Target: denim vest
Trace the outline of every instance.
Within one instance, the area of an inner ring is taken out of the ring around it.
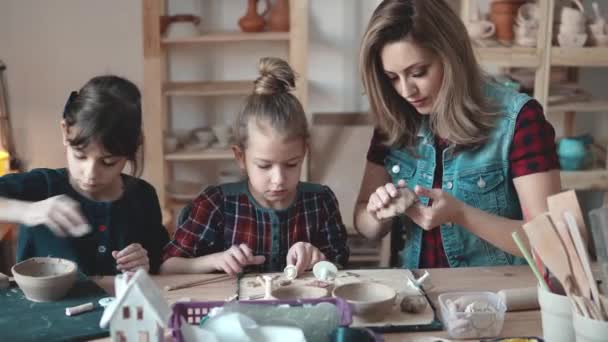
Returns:
[[[492,214],[512,219],[522,219],[520,203],[510,175],[509,155],[517,117],[523,105],[532,98],[496,84],[485,84],[484,94],[500,115],[495,122],[495,127],[488,140],[483,146],[474,150],[465,150],[454,153],[454,146],[450,146],[445,149],[442,156],[443,165],[442,190],[467,204]],[[462,226],[447,223],[440,226],[443,245],[450,267],[482,266],[524,264],[525,260],[506,253],[470,232]],[[436,151],[434,145],[434,137],[425,122],[419,130],[415,149],[417,156],[404,149],[391,148],[384,162],[385,167],[395,184],[401,179],[406,180],[409,187],[413,189],[416,184],[426,188],[432,188],[436,164]],[[405,244],[401,254],[402,268],[418,268],[420,258],[423,230],[406,217],[402,217],[402,226],[405,232]],[[422,205],[428,205],[429,198],[420,198]],[[485,229],[497,229],[492,226]]]

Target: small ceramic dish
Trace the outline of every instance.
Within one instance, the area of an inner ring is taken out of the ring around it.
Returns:
[[[46,302],[59,300],[65,296],[72,287],[76,279],[78,269],[77,264],[69,260],[59,258],[43,257],[35,257],[23,261],[14,265],[11,270],[15,280],[18,285],[24,293],[27,299],[36,302]]]
[[[279,287],[271,291],[271,296],[279,300],[287,300],[310,299],[315,299],[327,297],[329,295],[327,290],[323,288],[314,287],[308,286],[282,286],[284,287]]]
[[[386,285],[378,283],[348,283],[334,288],[332,296],[341,298],[348,302],[351,306],[355,315],[357,315],[369,321],[377,321],[382,319],[391,312],[395,303],[397,292],[392,288]]]

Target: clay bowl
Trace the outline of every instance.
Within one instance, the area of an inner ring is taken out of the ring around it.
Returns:
[[[326,297],[328,296],[328,292],[326,289],[322,288],[307,286],[285,286],[274,289],[271,293],[272,297],[276,298],[278,300],[287,300],[310,299],[316,299]]]
[[[45,257],[34,257],[18,263],[12,267],[12,273],[16,282],[29,300],[36,302],[46,302],[58,300],[64,297],[72,287],[77,277],[77,265],[73,262],[65,259]]]
[[[354,314],[369,321],[377,321],[382,319],[392,311],[397,294],[395,290],[389,286],[377,283],[350,283],[336,287],[333,291],[333,296],[342,298],[350,304],[353,310]]]

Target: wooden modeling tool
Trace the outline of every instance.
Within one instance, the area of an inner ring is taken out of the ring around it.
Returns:
[[[182,289],[187,288],[214,283],[222,281],[231,279],[231,276],[227,275],[228,274],[224,274],[218,276],[201,280],[187,282],[179,284],[173,285],[168,285],[163,288],[167,291],[170,291]]]
[[[588,236],[582,212],[576,194],[575,190],[570,190],[547,197],[548,210],[554,223],[560,221],[564,221],[563,212],[567,210],[571,212],[574,216],[584,242],[586,246],[588,240]]]
[[[600,317],[604,320],[608,319],[604,314],[604,310],[602,307],[602,303],[600,299],[599,291],[591,269],[589,257],[588,253],[580,233],[580,231],[574,216],[570,211],[564,211],[563,216],[566,221],[572,237],[574,244],[587,279],[591,294],[593,298],[587,297],[588,299],[592,300],[596,307],[595,313],[600,315]],[[585,294],[588,291],[584,291]]]
[[[576,309],[583,315],[589,316],[588,310],[586,309],[585,305],[581,305],[580,301],[576,301],[572,294],[576,295],[580,294],[577,283],[572,274],[569,258],[564,248],[561,240],[554,227],[550,214],[544,212],[522,226],[527,235],[531,245],[540,257],[542,261],[556,277],[565,289],[566,293],[571,299]]]

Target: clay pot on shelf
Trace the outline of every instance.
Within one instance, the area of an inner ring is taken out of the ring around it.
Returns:
[[[259,15],[257,9],[258,0],[248,0],[248,6],[247,11],[245,15],[239,19],[238,24],[243,32],[261,32],[264,30],[266,23],[264,17],[270,9],[270,1],[266,0],[266,10]]]
[[[289,0],[277,0],[277,1],[270,11],[267,22],[269,31],[282,32],[288,32],[290,28]]]
[[[496,30],[496,38],[500,41],[509,43],[513,41],[514,37],[513,25],[517,16],[519,7],[525,3],[525,0],[494,0],[490,5],[490,20],[494,23]]]
[[[160,25],[161,35],[167,34],[167,28],[169,31],[167,35],[173,38],[196,36],[196,35],[200,34],[199,27],[200,21],[200,17],[194,15],[186,14],[180,14],[176,15],[170,15],[172,16],[162,15],[160,18]]]

